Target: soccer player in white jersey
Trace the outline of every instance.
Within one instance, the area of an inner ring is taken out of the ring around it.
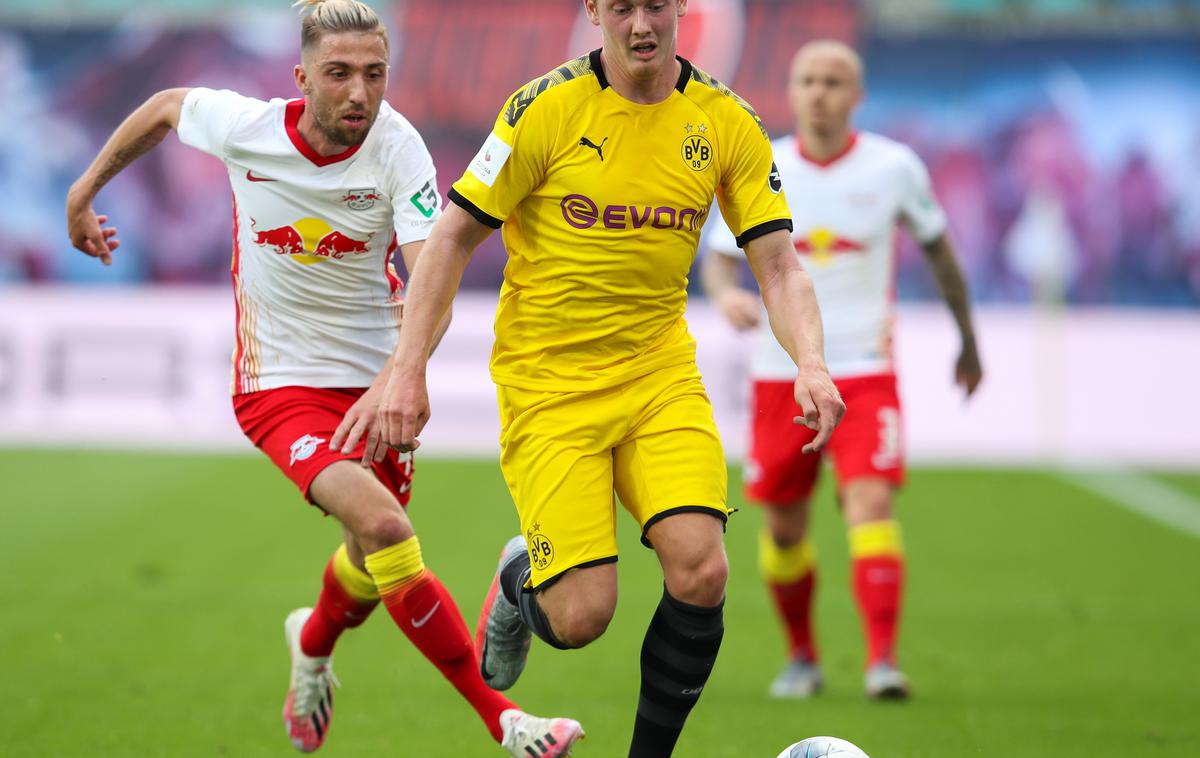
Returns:
[[[311,752],[323,744],[333,714],[331,653],[340,633],[363,622],[380,601],[403,632],[475,709],[493,737],[514,757],[566,756],[583,731],[575,720],[530,717],[482,681],[471,635],[450,594],[424,563],[407,511],[413,467],[412,455],[391,453],[379,443],[375,411],[400,327],[401,289],[390,259],[397,248],[411,271],[441,207],[432,160],[417,130],[383,100],[388,76],[388,37],[371,8],[353,0],[308,0],[295,79],[303,98],[265,102],[225,90],[175,89],[158,92],[124,121],[68,194],[68,226],[73,245],[107,264],[119,244],[115,230],[91,209],[94,197],[109,180],[175,129],[184,143],[214,155],[226,164],[235,198],[233,270],[237,325],[232,404],[244,432],[299,488],[309,501],[341,523],[345,540],[326,565],[317,607],[292,612],[284,625],[293,668],[283,714],[290,740],[300,751]]]
[[[793,243],[814,284],[824,317],[826,358],[830,372],[847,405],[847,413],[828,446],[836,470],[839,503],[848,528],[854,589],[867,643],[865,684],[868,697],[902,699],[909,695],[909,683],[896,664],[896,639],[905,568],[900,529],[893,512],[893,496],[905,478],[900,413],[891,347],[895,279],[894,252],[896,225],[902,223],[921,245],[961,334],[962,346],[953,374],[969,397],[983,378],[969,310],[968,291],[947,235],[945,217],[931,190],[928,172],[912,150],[883,136],[853,130],[852,115],[863,96],[861,60],[851,48],[838,42],[820,41],[803,46],[792,63],[788,88],[796,132],[772,143],[794,221]],[[821,456],[800,454],[812,432],[791,422],[797,411],[789,390],[797,369],[772,336],[756,295],[740,287],[740,250],[724,225],[716,223],[701,269],[705,289],[728,320],[740,330],[762,325],[758,350],[753,362],[752,436],[745,472],[747,499],[764,506],[766,528],[760,542],[760,566],[788,636],[790,661],[769,689],[776,697],[808,697],[823,685],[811,623],[816,570],[808,528],[809,500],[818,476]]]

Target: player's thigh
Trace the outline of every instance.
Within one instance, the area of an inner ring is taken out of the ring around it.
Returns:
[[[291,480],[310,502],[314,502],[311,493],[312,483],[325,468],[338,461],[360,462],[365,442],[360,442],[357,448],[345,454],[329,448],[329,441],[347,411],[362,393],[362,389],[338,389],[299,387],[284,387],[235,396],[233,402],[236,417],[246,436],[267,455],[286,477]],[[370,470],[401,506],[407,505],[410,497],[414,462],[411,454],[389,452],[383,461],[372,464]]]
[[[520,526],[530,551],[533,587],[539,587],[570,570],[615,562],[617,557],[611,444],[604,438],[604,420],[596,415],[590,393],[549,393],[500,387],[498,391],[501,420],[501,468],[520,517]]]
[[[819,478],[822,457],[820,453],[804,454],[802,448],[814,439],[816,433],[792,419],[802,413],[794,398],[794,383],[790,381],[760,380],[754,382],[752,394],[750,444],[744,471],[745,493],[748,500],[774,508],[787,510],[808,500]]]
[[[879,479],[894,488],[902,485],[905,478],[905,453],[902,437],[902,416],[894,375],[879,375],[841,380],[835,382],[847,405],[846,413],[830,441],[828,449],[833,458],[840,491],[845,492],[847,486],[858,479]]]
[[[614,483],[621,502],[642,527],[644,544],[651,545],[647,532],[655,523],[674,514],[690,512],[706,513],[724,523],[730,511],[727,506],[727,472],[723,449],[713,416],[712,407],[696,370],[687,366],[661,370],[626,387],[622,399],[632,418],[628,433],[614,451]]]
[[[372,552],[413,536],[413,529],[403,508],[394,496],[372,472],[355,461],[336,460],[319,472],[310,484],[309,495],[314,503],[339,520],[354,537],[357,544],[363,552]]]

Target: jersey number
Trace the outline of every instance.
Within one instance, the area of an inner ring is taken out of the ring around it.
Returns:
[[[895,468],[899,463],[901,444],[900,416],[897,408],[885,407],[878,410],[879,434],[879,446],[872,457],[872,463],[878,469],[886,469]]]

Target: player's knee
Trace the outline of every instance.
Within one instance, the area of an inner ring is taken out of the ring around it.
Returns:
[[[579,648],[585,646],[603,635],[612,619],[615,611],[615,604],[584,598],[579,602],[568,605],[552,622],[554,634],[563,644],[573,648]]]
[[[768,531],[774,544],[781,549],[790,548],[802,542],[807,534],[807,519],[801,511],[802,506],[798,506],[785,513],[775,514],[767,520]]]
[[[414,535],[411,525],[401,512],[387,511],[378,514],[374,514],[364,520],[355,531],[355,537],[363,547],[364,551],[369,553],[384,549],[408,539]]]
[[[668,578],[668,589],[674,597],[684,602],[708,607],[717,605],[724,598],[729,569],[727,559],[722,549],[709,552],[689,566]]]
[[[847,523],[852,526],[877,521],[890,520],[893,516],[893,500],[891,488],[885,485],[877,486],[861,486],[848,491],[845,504],[845,515]]]

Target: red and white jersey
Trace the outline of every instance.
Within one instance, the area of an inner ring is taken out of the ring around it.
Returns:
[[[932,193],[928,172],[916,154],[906,146],[876,134],[858,132],[845,152],[821,163],[805,156],[794,136],[784,137],[771,143],[793,220],[792,240],[803,265],[812,278],[822,315],[827,365],[834,379],[892,372],[891,335],[895,281],[895,238],[897,223],[903,223],[921,244],[931,242],[946,231],[945,215]],[[796,377],[796,366],[774,337],[764,312],[752,373],[756,379],[787,379]],[[720,254],[743,255],[724,223],[713,224],[709,247]]]
[[[426,239],[441,209],[433,161],[417,130],[385,102],[363,143],[336,156],[321,156],[302,139],[297,126],[306,104],[303,99],[261,101],[226,90],[194,88],[186,95],[177,132],[183,142],[220,158],[228,168],[234,203],[233,275],[236,301],[236,344],[233,369],[234,395],[287,386],[347,388],[368,386],[383,367],[397,340],[402,286],[389,259],[397,246]]]

